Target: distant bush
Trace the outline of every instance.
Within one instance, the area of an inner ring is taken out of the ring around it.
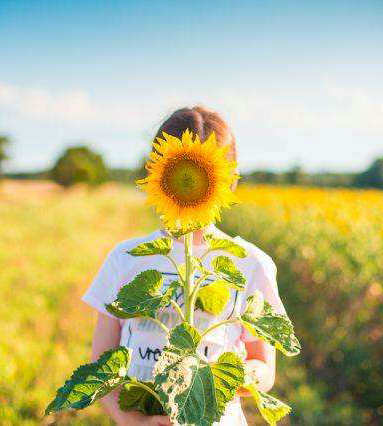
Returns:
[[[0,178],[2,175],[2,166],[3,162],[9,158],[6,152],[6,150],[9,144],[10,144],[10,138],[4,135],[0,135]]]
[[[356,186],[363,187],[367,187],[383,189],[383,157],[377,159],[363,172],[357,175],[354,182]]]
[[[67,149],[65,151],[59,158],[50,173],[53,180],[64,186],[70,186],[79,183],[86,183],[92,185],[97,185],[105,182],[108,178],[108,170],[101,155],[91,150],[85,146],[75,146]]]

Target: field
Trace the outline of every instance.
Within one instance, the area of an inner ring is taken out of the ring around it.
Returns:
[[[294,413],[284,424],[309,425],[381,425],[383,413],[382,348],[383,254],[383,192],[331,190],[258,186],[254,187],[240,187],[239,194],[244,203],[225,214],[221,226],[228,233],[241,235],[271,254],[277,264],[280,291],[304,348],[302,356],[297,359],[280,360],[275,394],[292,403]],[[49,424],[72,425],[111,425],[97,405],[79,413],[42,418],[43,408],[75,366],[88,361],[94,313],[79,300],[109,250],[119,241],[148,232],[158,226],[158,221],[144,204],[144,198],[132,188],[110,185],[94,190],[78,187],[65,191],[51,184],[5,182],[0,188],[0,288],[2,303],[0,314],[0,423],[5,426]],[[246,409],[250,424],[254,424],[254,411],[251,407]]]

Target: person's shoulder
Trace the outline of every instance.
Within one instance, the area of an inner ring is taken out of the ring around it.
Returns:
[[[147,235],[130,239],[124,240],[116,244],[112,250],[111,249],[110,255],[118,259],[121,255],[125,255],[132,249],[138,245],[144,243],[151,241],[161,236],[159,229]]]
[[[253,243],[246,240],[239,236],[232,237],[217,228],[213,229],[213,234],[219,238],[229,239],[234,242],[243,247],[246,251],[247,255],[244,259],[240,259],[247,263],[251,262],[255,266],[265,268],[271,270],[272,272],[276,272],[276,266],[271,256],[269,255]]]
[[[264,251],[253,243],[250,242],[244,239],[239,236],[233,237],[233,241],[242,246],[246,250],[247,254],[246,260],[251,262],[255,262],[254,266],[263,268],[268,270],[273,273],[276,273],[276,266],[274,261],[271,256]]]

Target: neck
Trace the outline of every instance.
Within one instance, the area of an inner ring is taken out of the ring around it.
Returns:
[[[193,233],[193,244],[195,245],[199,245],[203,243],[203,230],[199,230],[194,232]]]

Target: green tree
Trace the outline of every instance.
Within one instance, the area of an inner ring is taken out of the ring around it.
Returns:
[[[363,187],[373,187],[383,189],[383,156],[373,161],[373,162],[365,171],[357,175],[354,182],[356,186]]]
[[[285,182],[289,184],[297,185],[299,184],[303,184],[305,180],[305,174],[301,166],[299,165],[295,165],[285,172]]]
[[[97,185],[105,182],[108,178],[108,170],[101,155],[93,151],[86,146],[74,146],[66,149],[62,155],[58,159],[51,172],[51,177],[58,183],[64,186],[70,186],[81,182],[90,184],[91,185]]]
[[[4,135],[0,135],[0,178],[2,175],[2,166],[3,162],[9,158],[6,152],[7,147],[10,143],[10,138]]]

